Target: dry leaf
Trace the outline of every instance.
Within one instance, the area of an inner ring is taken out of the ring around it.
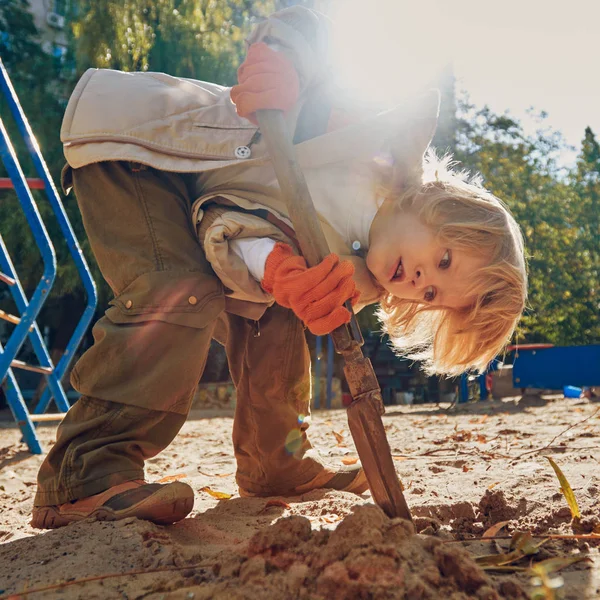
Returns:
[[[342,463],[345,465],[353,465],[357,463],[358,462],[358,458],[356,457],[345,457],[343,458],[342,459]]]
[[[489,416],[490,415],[486,414],[484,416],[471,418],[468,423],[475,424],[481,424],[485,422],[488,418]]]
[[[481,556],[475,559],[476,563],[484,569],[490,569],[494,570],[500,567],[506,567],[526,556],[536,554],[541,546],[550,540],[547,537],[538,543],[534,543],[530,532],[517,532],[513,537],[510,545],[511,551],[504,554],[497,554]]]
[[[406,457],[394,455],[393,457],[392,455],[393,460],[400,461],[404,461],[408,459]]]
[[[495,537],[499,532],[503,528],[510,523],[510,520],[506,521],[502,521],[497,523],[493,525],[489,528],[483,533],[482,538],[488,538]]]
[[[573,519],[580,519],[581,515],[579,507],[572,489],[568,481],[562,471],[551,457],[545,456],[550,463],[555,472],[560,483],[562,493],[563,493],[570,509]]]
[[[531,567],[531,571],[535,574],[541,577],[548,576],[561,570],[575,563],[584,561],[591,562],[590,556],[580,555],[575,556],[559,557],[555,557],[544,560],[537,563]]]
[[[481,443],[485,443],[487,442],[487,438],[485,435],[481,434],[477,434],[477,442]]]
[[[198,470],[199,474],[200,474],[207,477],[216,477],[221,478],[228,477],[233,475],[233,473],[227,473],[221,474],[217,473],[213,474],[212,473],[208,473]]]
[[[262,514],[266,512],[269,508],[274,507],[278,507],[286,509],[291,509],[290,505],[282,500],[278,499],[272,499],[268,501],[263,507],[258,514]]]
[[[181,474],[170,475],[166,476],[159,480],[158,481],[157,483],[163,484],[164,483],[168,483],[180,480],[186,478],[187,476],[186,474],[180,473]]]
[[[289,504],[282,500],[276,499],[271,499],[265,504],[264,508],[267,508],[275,506],[278,507],[282,507],[286,509],[290,509],[291,508]]]
[[[550,538],[545,538],[534,544],[532,535],[530,531],[525,532],[516,532],[512,537],[510,544],[510,548],[522,551],[526,555],[535,554],[539,548],[550,540]]]
[[[495,482],[491,484],[490,484],[487,489],[490,490],[492,489],[500,483],[501,482]]]
[[[462,442],[471,440],[472,434],[470,431],[465,430],[457,430],[454,434],[450,436],[450,439],[457,442]]]
[[[332,430],[332,432],[336,440],[338,446],[346,445],[344,443],[344,439],[343,434],[340,433],[335,431],[336,430]]]
[[[233,494],[229,494],[224,492],[216,491],[212,490],[209,486],[207,486],[200,488],[199,492],[205,492],[209,494],[211,496],[217,499],[222,500],[226,500],[231,498]]]
[[[341,517],[337,516],[331,516],[327,515],[322,517],[322,520],[328,523],[335,523],[341,520]]]
[[[462,467],[462,471],[465,472],[467,472],[471,470],[465,463]]]

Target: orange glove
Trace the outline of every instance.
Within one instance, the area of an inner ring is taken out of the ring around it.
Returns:
[[[230,94],[232,102],[236,105],[237,114],[257,124],[254,114],[257,110],[266,109],[278,109],[286,112],[297,102],[299,94],[299,78],[292,62],[282,53],[274,51],[262,42],[251,45],[245,60],[238,70],[238,85],[233,86]]]
[[[293,310],[314,335],[326,335],[343,324],[350,322],[351,314],[343,305],[345,301],[350,300],[354,306],[360,294],[356,289],[353,278],[354,266],[350,261],[340,261],[337,255],[331,254],[315,267],[309,268],[303,257],[294,255],[291,247],[283,243],[277,243],[267,258],[264,277],[261,283],[264,290],[273,295],[277,303]]]

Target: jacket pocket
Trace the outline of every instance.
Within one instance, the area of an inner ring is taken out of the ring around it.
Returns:
[[[213,275],[199,272],[181,271],[151,271],[140,276],[127,286],[124,291],[110,302],[110,307],[106,312],[107,318],[115,324],[129,324],[156,321],[197,328],[204,328],[219,316],[225,307],[225,298],[222,283]]]

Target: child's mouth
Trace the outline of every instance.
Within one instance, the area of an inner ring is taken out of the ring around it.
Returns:
[[[400,282],[404,280],[405,274],[403,265],[402,258],[400,258],[396,269],[391,279],[391,280],[395,282]]]

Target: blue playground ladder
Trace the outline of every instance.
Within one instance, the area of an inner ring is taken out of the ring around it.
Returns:
[[[14,187],[24,213],[41,253],[44,266],[43,274],[31,298],[27,299],[0,232],[0,282],[8,285],[20,316],[12,316],[0,310],[0,318],[16,325],[4,347],[0,343],[0,382],[4,387],[9,407],[31,452],[35,454],[42,454],[42,449],[34,426],[36,422],[61,420],[69,406],[61,381],[93,317],[97,303],[96,287],[40,150],[5,68],[0,58],[0,90],[5,97],[21,135],[26,144],[40,180],[26,180],[1,118],[0,123],[0,156],[10,178],[10,187]],[[86,307],[58,365],[53,365],[36,320],[54,282],[57,268],[55,251],[30,190],[42,186],[53,210],[83,283],[87,296]],[[26,405],[13,372],[15,368],[23,369],[43,374],[47,381],[47,386],[39,402],[31,413]],[[38,361],[40,365],[29,365],[15,358],[28,336]],[[60,413],[45,414],[53,397]]]

